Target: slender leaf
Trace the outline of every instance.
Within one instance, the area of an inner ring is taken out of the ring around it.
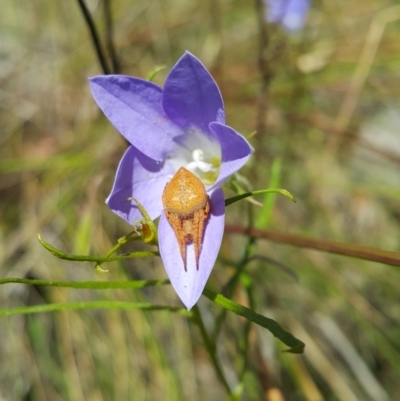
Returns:
[[[256,221],[256,228],[264,228],[268,225],[274,206],[276,198],[276,194],[269,195],[267,192],[264,196],[263,206],[261,210],[258,214]],[[280,181],[282,162],[281,158],[277,157],[273,162],[270,173],[270,177],[269,184],[272,188],[276,188],[280,185]]]
[[[63,310],[101,309],[110,309],[131,310],[135,309],[155,311],[161,310],[175,312],[192,318],[192,313],[182,308],[173,307],[160,305],[156,305],[149,303],[123,302],[113,301],[101,301],[76,302],[66,303],[56,303],[40,305],[21,307],[17,308],[0,310],[0,316],[7,316],[23,314],[28,314],[49,312],[53,312]]]
[[[81,255],[67,254],[55,248],[43,240],[39,234],[38,236],[39,240],[43,247],[51,253],[58,258],[66,260],[76,261],[99,262],[101,263],[114,261],[135,258],[142,258],[152,256],[159,256],[158,252],[144,251],[136,252],[127,254],[109,257],[101,257],[85,255]]]
[[[118,281],[102,282],[104,281],[86,281],[78,282],[70,281],[66,282],[58,281],[51,281],[34,279],[12,278],[8,278],[4,279],[0,279],[0,284],[16,283],[40,286],[48,286],[69,288],[84,289],[118,289],[141,288],[153,286],[157,286],[169,284],[169,280],[145,280],[123,281],[122,282]]]
[[[225,199],[225,206],[228,206],[242,199],[252,196],[260,194],[275,193],[280,194],[288,198],[294,202],[296,202],[296,201],[293,195],[288,191],[284,189],[274,188],[270,188],[268,189],[260,190],[256,190]]]
[[[305,344],[290,333],[284,330],[277,322],[258,313],[227,298],[220,294],[215,293],[206,288],[203,292],[204,295],[218,305],[259,325],[270,331],[271,333],[285,344],[290,347],[286,352],[297,353],[304,353]]]
[[[166,66],[157,66],[151,71],[147,78],[148,81],[152,82],[158,74],[158,73],[166,68]]]

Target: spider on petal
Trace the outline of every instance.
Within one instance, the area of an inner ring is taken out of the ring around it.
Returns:
[[[137,199],[144,207],[152,219],[160,218],[158,229],[159,251],[172,285],[187,309],[191,309],[199,298],[215,263],[221,245],[224,228],[225,204],[221,185],[247,162],[253,150],[245,138],[225,124],[224,106],[218,86],[203,64],[191,53],[185,52],[172,69],[166,79],[163,88],[142,79],[123,75],[107,75],[90,78],[90,86],[94,99],[110,121],[131,145],[124,154],[118,167],[113,187],[106,203],[111,210],[131,225],[142,217],[136,205],[125,201],[131,197]],[[181,205],[176,209],[173,199],[183,182],[187,182],[188,191],[182,190],[179,196],[184,200],[189,198],[196,187],[197,204],[186,209]]]

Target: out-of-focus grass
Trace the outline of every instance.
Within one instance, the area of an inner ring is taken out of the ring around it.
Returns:
[[[5,277],[31,277],[55,280],[120,280],[132,278],[166,278],[160,260],[111,263],[109,274],[99,274],[89,265],[60,261],[45,253],[37,241],[38,231],[52,244],[67,251],[104,254],[129,228],[104,206],[118,161],[126,144],[99,111],[89,93],[86,77],[101,73],[86,27],[76,2],[30,1],[3,2],[0,17],[0,171],[1,211],[0,276]],[[397,4],[393,1],[325,1],[314,2],[305,30],[290,38],[278,30],[271,31],[271,43],[281,43],[281,51],[271,64],[274,72],[269,92],[266,132],[251,139],[256,149],[253,161],[242,171],[254,189],[267,187],[273,160],[282,159],[280,185],[295,194],[297,205],[278,197],[268,222],[268,228],[399,251],[399,133],[382,122],[400,115],[400,58],[398,52],[400,19],[387,24],[355,108],[341,141],[332,140],[334,124],[361,54],[371,22],[381,11]],[[287,400],[386,400],[399,398],[400,350],[398,268],[264,242],[258,244],[254,254],[274,259],[296,272],[299,283],[278,267],[260,258],[246,266],[248,290],[236,290],[235,299],[280,322],[307,343],[304,356],[286,355],[268,333],[251,328],[248,342],[244,342],[245,322],[229,315],[218,338],[219,356],[230,385],[235,386],[243,373],[243,400],[273,399],[275,385]],[[226,400],[224,389],[218,382],[196,328],[183,317],[166,312],[88,310],[2,318],[0,326],[0,398],[35,400],[180,400]],[[158,65],[172,66],[186,48],[195,54],[208,66],[221,87],[229,124],[246,135],[255,129],[259,86],[257,26],[253,2],[226,0],[211,2],[174,0],[141,2],[122,1],[112,2],[116,46],[123,73],[145,77]],[[139,290],[90,291],[9,285],[0,287],[0,308],[55,302],[106,299],[155,302],[173,306],[180,304],[170,287]],[[244,251],[245,239],[227,235],[209,284],[219,290],[234,272],[231,262],[237,263]],[[200,310],[211,333],[217,308],[207,300],[200,300]],[[246,224],[247,203],[229,207],[226,219]],[[86,1],[103,36],[104,30],[101,1]],[[155,82],[161,85],[169,69],[158,73]],[[246,347],[249,361],[243,371],[243,351]],[[260,214],[262,209],[252,206],[256,222]],[[382,155],[381,150],[391,153],[391,159]]]

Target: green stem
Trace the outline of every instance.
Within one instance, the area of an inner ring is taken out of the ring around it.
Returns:
[[[139,237],[134,237],[134,234],[138,234],[136,230],[135,230],[117,240],[117,244],[107,252],[105,256],[103,257],[107,259],[107,260],[125,244],[136,239]],[[98,262],[97,262],[95,267],[97,268],[102,265],[101,264],[107,262],[105,261],[100,261]]]
[[[131,237],[135,234],[136,234],[136,231],[134,231],[130,233],[123,237],[118,240],[116,245],[108,251],[104,257],[107,258],[108,258],[121,248],[122,246],[130,241],[134,240],[135,239]]]
[[[249,261],[250,257],[253,252],[255,245],[255,241],[254,237],[249,236],[247,242],[244,253],[243,257],[235,267],[236,269],[235,273],[225,285],[221,292],[229,298],[231,298],[237,283],[245,267]],[[217,317],[212,335],[215,343],[218,336],[223,323],[227,314],[227,312],[224,308]],[[249,204],[248,207],[249,227],[253,227],[253,209]]]
[[[284,189],[273,188],[270,188],[261,190],[256,190],[249,192],[245,193],[225,199],[225,206],[228,206],[242,199],[256,195],[269,193],[280,194],[286,197],[294,202],[296,202],[296,201],[293,195],[288,191]]]
[[[207,332],[199,310],[196,304],[193,309],[193,316],[195,321],[198,326],[205,345],[208,352],[212,361],[213,365],[218,377],[228,393],[231,400],[235,399],[233,394],[217,359],[216,352],[216,348],[211,342]]]
[[[249,237],[248,242],[245,249],[245,252],[240,262],[235,266],[236,270],[235,273],[225,285],[221,292],[229,298],[231,298],[237,283],[245,267],[249,261],[250,256],[254,247],[255,241],[253,237]],[[227,310],[223,309],[216,318],[212,336],[215,342],[227,315]]]
[[[81,281],[77,282],[73,281],[69,281],[65,282],[61,281],[51,281],[34,279],[12,278],[6,278],[4,279],[0,279],[0,285],[12,283],[25,284],[39,286],[47,286],[68,288],[85,289],[132,289],[171,284],[169,280],[148,280],[114,281]]]
[[[87,302],[55,303],[49,304],[30,306],[1,310],[0,311],[0,316],[9,316],[19,314],[27,314],[49,312],[64,310],[100,309],[123,309],[128,310],[137,309],[155,311],[161,310],[180,313],[185,316],[191,317],[193,314],[185,309],[148,303],[123,302],[109,301],[89,301]]]
[[[158,252],[145,251],[141,251],[123,255],[119,255],[112,257],[98,257],[86,255],[67,254],[57,249],[48,243],[43,240],[39,234],[38,238],[43,247],[51,253],[58,258],[66,260],[77,261],[97,262],[96,266],[101,263],[114,261],[135,258],[142,258],[152,256],[159,256]]]
[[[290,348],[285,350],[285,352],[298,353],[304,353],[305,344],[290,333],[285,330],[275,321],[255,312],[255,311],[237,303],[225,297],[221,294],[215,293],[207,288],[203,289],[203,295],[211,300],[221,307],[245,318],[269,330],[273,335],[279,339]]]

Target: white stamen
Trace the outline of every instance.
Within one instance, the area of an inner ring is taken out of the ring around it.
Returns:
[[[204,154],[202,150],[200,149],[195,149],[192,153],[193,160],[198,161],[204,161]]]
[[[200,149],[195,149],[192,153],[192,155],[193,161],[187,164],[186,168],[191,171],[193,171],[197,169],[201,170],[203,172],[208,172],[215,168],[210,163],[204,162],[204,154],[202,150]]]
[[[192,128],[188,130],[188,134],[184,141],[181,142],[181,146],[174,153],[169,155],[168,162],[174,166],[172,170],[176,171],[183,166],[201,179],[205,185],[211,185],[217,179],[219,171],[221,157],[219,144],[214,140],[199,130]]]

